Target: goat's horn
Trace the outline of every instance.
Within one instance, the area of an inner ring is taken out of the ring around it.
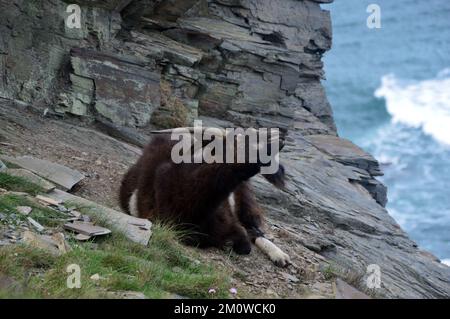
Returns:
[[[190,133],[192,132],[191,128],[187,127],[179,127],[181,128],[176,128],[160,130],[155,130],[151,131],[151,133],[155,134],[159,134],[176,133],[185,133],[186,131]]]
[[[184,133],[188,132],[190,133],[194,133],[194,131],[195,127],[178,127],[180,128],[175,128],[162,130],[158,130],[152,131],[152,133],[157,134],[177,133]],[[220,128],[214,127],[202,127],[203,132],[208,129],[208,130],[216,135],[225,136],[225,130]]]

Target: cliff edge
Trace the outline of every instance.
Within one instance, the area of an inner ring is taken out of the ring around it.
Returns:
[[[332,46],[332,30],[329,12],[321,9],[320,4],[331,0],[123,0],[101,1],[22,0],[0,1],[0,97],[4,102],[28,105],[31,109],[84,126],[92,126],[141,147],[154,127],[170,127],[190,124],[199,117],[205,125],[257,127],[280,127],[285,134],[286,146],[280,156],[288,174],[287,191],[275,191],[264,179],[256,178],[253,183],[266,210],[270,228],[280,235],[279,243],[297,260],[301,260],[305,252],[317,256],[343,273],[352,274],[356,279],[353,284],[365,292],[369,265],[377,265],[380,271],[381,287],[373,290],[375,296],[393,298],[450,298],[450,269],[411,240],[384,208],[387,199],[385,186],[375,178],[382,175],[378,162],[369,154],[350,142],[337,136],[332,111],[321,82],[324,78],[322,56]],[[76,8],[67,8],[75,2],[81,10],[78,17]]]

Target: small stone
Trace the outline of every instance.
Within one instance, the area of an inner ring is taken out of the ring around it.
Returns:
[[[286,279],[291,282],[295,283],[299,282],[299,279],[296,277],[290,274],[283,272],[280,274]]]
[[[28,245],[36,248],[43,249],[56,256],[59,256],[69,251],[70,251],[70,246],[66,243],[64,239],[64,235],[61,233],[54,234],[53,236],[41,235],[28,231],[25,231],[23,234],[22,242]]]
[[[92,237],[87,235],[81,234],[77,234],[75,237],[76,240],[82,241],[86,241],[92,238]]]
[[[5,246],[10,244],[10,242],[5,240],[0,240],[0,246]]]
[[[96,274],[95,274],[91,276],[90,275],[90,279],[94,281],[98,281],[102,279],[102,278],[98,273]]]
[[[68,212],[68,209],[62,205],[58,205],[57,208],[60,212]]]
[[[81,213],[75,210],[71,210],[73,211],[70,211],[70,214],[75,217],[78,218],[79,218],[83,215]]]
[[[176,266],[172,268],[172,271],[176,273],[182,273],[182,269],[180,267]]]
[[[44,231],[45,229],[43,226],[36,221],[30,217],[27,218],[27,219],[32,226],[36,228],[36,230],[38,230],[40,232]]]
[[[10,239],[15,240],[18,238],[14,235],[10,234],[5,234],[5,238],[6,237]]]
[[[3,171],[7,169],[7,167],[0,159],[0,171]]]
[[[272,296],[278,296],[278,295],[275,291],[270,288],[266,289],[266,294]]]
[[[32,208],[28,206],[19,206],[15,208],[17,209],[16,210],[21,214],[26,216],[30,214],[32,210]]]
[[[58,207],[61,203],[61,201],[55,200],[51,198],[45,196],[39,195],[37,195],[36,198],[38,200],[44,204],[45,205],[49,205]]]

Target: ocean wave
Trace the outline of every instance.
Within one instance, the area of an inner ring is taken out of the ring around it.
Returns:
[[[444,265],[450,266],[450,259],[444,259],[440,261],[442,262],[440,263],[446,264]]]
[[[382,77],[381,81],[381,85],[375,92],[375,97],[385,99],[387,110],[390,114],[394,123],[402,123],[409,126],[421,128],[425,134],[428,134],[438,141],[445,144],[450,145],[450,67],[441,71],[435,78],[412,83],[399,79],[394,74],[389,74]]]

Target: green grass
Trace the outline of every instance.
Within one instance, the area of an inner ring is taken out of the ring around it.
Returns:
[[[337,278],[341,278],[342,280],[363,292],[369,296],[373,298],[380,298],[375,289],[369,289],[365,284],[364,277],[364,273],[347,267],[341,266],[335,263],[330,263],[325,266],[321,271],[324,276],[325,280],[333,280]]]
[[[106,291],[136,291],[144,293],[148,298],[169,298],[175,294],[190,298],[229,298],[229,273],[210,264],[198,263],[199,255],[195,250],[181,245],[178,240],[181,235],[168,226],[155,223],[152,228],[152,236],[147,247],[132,242],[105,220],[100,219],[93,213],[89,212],[89,207],[76,207],[80,211],[91,216],[95,222],[113,230],[111,235],[98,237],[88,242],[78,242],[66,233],[70,245],[73,249],[63,256],[55,257],[44,251],[18,244],[0,248],[0,273],[15,279],[22,288],[19,292],[0,290],[0,298],[106,298]],[[0,197],[0,212],[6,215],[16,214],[17,218],[26,218],[15,211],[16,206],[31,206],[33,210],[30,216],[46,227],[58,227],[61,223],[61,213],[39,205],[24,196],[6,194]],[[69,289],[66,284],[69,274],[65,271],[70,264],[79,264],[81,271],[81,289]],[[97,273],[105,279],[94,281],[89,278]],[[214,296],[208,293],[209,288],[215,288],[217,292]]]
[[[13,217],[10,215],[15,214],[15,219],[9,218],[8,219],[7,223],[11,224],[14,220],[17,224],[27,220],[27,217],[31,217],[32,218],[44,226],[51,227],[55,227],[61,225],[63,221],[63,218],[67,216],[59,212],[41,205],[24,196],[18,195],[6,194],[1,196],[0,197],[0,212],[8,217]],[[21,215],[15,208],[19,206],[28,206],[32,208],[31,213],[27,216]]]
[[[22,168],[22,167],[18,165],[8,161],[4,160],[1,161],[8,167],[6,168],[14,169],[18,169]],[[2,154],[1,151],[0,154]]]
[[[35,195],[43,192],[43,188],[31,182],[24,178],[10,175],[4,172],[0,172],[0,188],[2,188],[11,191],[24,192]]]
[[[211,266],[195,263],[193,258],[186,255],[185,247],[180,246],[174,238],[170,239],[173,235],[172,231],[163,226],[157,226],[153,228],[154,233],[148,247],[132,243],[120,234],[116,233],[109,237],[99,241],[98,246],[91,243],[77,243],[71,241],[72,251],[60,257],[55,257],[43,251],[20,245],[11,246],[0,249],[0,272],[14,278],[25,287],[25,291],[21,292],[21,296],[33,298],[101,298],[106,296],[105,291],[136,291],[143,292],[148,298],[170,298],[172,293],[191,298],[208,298],[212,297],[208,292],[209,288],[215,288],[219,292],[213,297],[228,297],[228,276]],[[79,264],[81,271],[81,289],[68,289],[66,283],[69,274],[65,271],[70,264]],[[96,273],[105,279],[94,281],[89,278]]]
[[[322,271],[322,275],[323,274],[325,279],[327,280],[331,280],[336,278],[337,276],[338,278],[338,273],[339,273],[337,269],[334,265],[330,264],[327,264]]]

